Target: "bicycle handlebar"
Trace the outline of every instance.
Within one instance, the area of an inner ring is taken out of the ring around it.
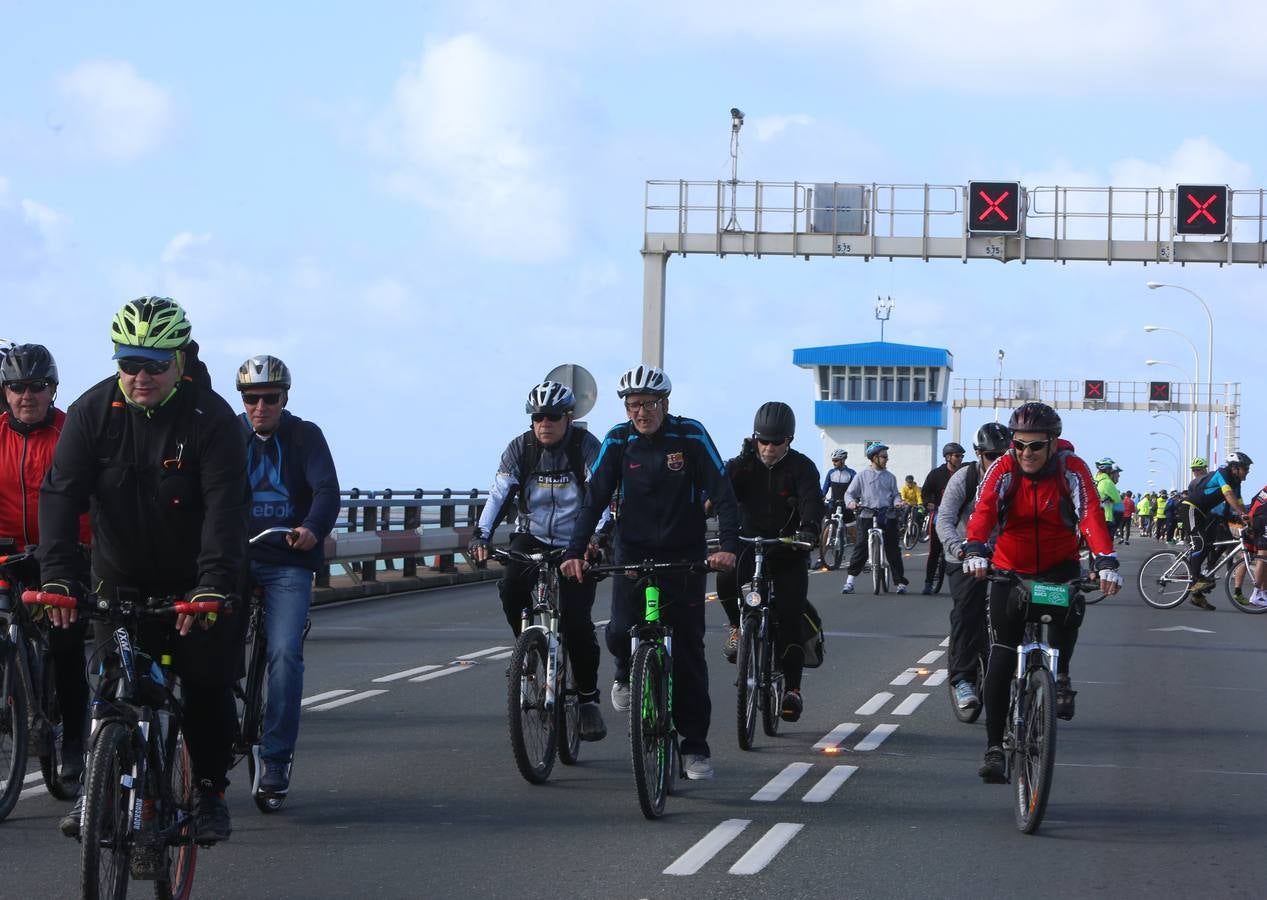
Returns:
[[[702,561],[660,562],[647,560],[640,562],[635,562],[607,565],[591,566],[586,569],[586,575],[603,575],[635,572],[642,575],[647,575],[663,571],[687,571],[696,574],[706,574],[712,571],[707,562]]]
[[[3,566],[22,562],[33,557],[34,554],[29,552],[22,552],[0,556],[0,566]]]
[[[754,545],[765,546],[784,545],[805,550],[812,549],[813,545],[807,542],[797,540],[791,537],[765,538],[739,536],[739,541]]]
[[[155,617],[182,615],[214,614],[231,611],[232,605],[229,601],[209,600],[188,601],[176,598],[164,598],[160,605],[152,607],[142,607],[135,610],[138,614]],[[99,599],[95,603],[89,598],[82,598],[51,592],[27,590],[23,592],[21,599],[24,604],[50,606],[68,609],[80,609],[89,613],[104,614],[109,612],[113,604]]]
[[[266,529],[248,540],[248,543],[254,545],[266,537],[273,534],[284,534],[289,535],[294,533],[295,529],[288,526],[275,526]]]
[[[489,554],[500,561],[516,561],[530,564],[553,563],[560,562],[567,548],[553,548],[548,551],[538,551],[534,553],[496,548],[490,548]]]
[[[997,583],[1012,583],[1016,581],[1035,581],[1040,580],[1035,577],[1022,575],[1012,571],[991,568],[987,576],[987,580]],[[1084,578],[1080,577],[1064,583],[1082,592],[1098,591],[1100,587],[1100,579],[1096,576],[1089,576]]]

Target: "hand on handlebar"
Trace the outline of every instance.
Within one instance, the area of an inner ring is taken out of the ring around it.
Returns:
[[[317,545],[318,540],[314,532],[307,528],[301,525],[296,527],[287,535],[285,539],[290,548],[300,552],[309,550]]]
[[[50,622],[54,627],[67,628],[78,620],[78,610],[74,608],[64,608],[52,606],[43,607]],[[41,588],[42,592],[67,596],[82,597],[85,593],[82,588],[67,581],[46,582]]]
[[[563,561],[560,565],[560,571],[563,576],[579,582],[584,578],[585,572],[588,567],[588,563],[582,559],[571,559]]]
[[[211,627],[216,621],[216,613],[200,614],[191,614],[179,613],[176,618],[176,629],[182,637],[189,634],[195,621],[205,630]],[[190,602],[211,601],[223,604],[227,597],[216,588],[206,587],[197,587],[186,594],[186,600]]]
[[[721,571],[733,569],[736,564],[736,558],[735,554],[724,551],[718,551],[711,554],[707,557],[707,562],[710,568],[716,571]]]

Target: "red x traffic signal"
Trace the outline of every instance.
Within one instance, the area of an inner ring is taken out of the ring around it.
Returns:
[[[1175,197],[1176,223],[1176,233],[1182,235],[1225,236],[1228,230],[1228,187],[1224,185],[1177,185]]]
[[[989,182],[971,181],[968,185],[968,199],[966,215],[966,229],[969,234],[1019,234],[1022,226],[1022,189],[1019,182]]]
[[[1105,398],[1105,384],[1104,380],[1084,380],[1084,400],[1090,400],[1103,401]]]
[[[1151,402],[1170,402],[1170,394],[1171,384],[1167,382],[1152,381],[1150,384],[1149,398]]]

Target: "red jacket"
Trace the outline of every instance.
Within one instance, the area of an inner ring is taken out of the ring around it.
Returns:
[[[16,540],[20,548],[39,543],[38,508],[40,486],[52,462],[54,448],[62,432],[66,414],[60,410],[55,410],[51,425],[36,428],[24,434],[11,427],[11,413],[0,414],[0,537]],[[91,531],[87,514],[80,517],[79,539],[82,544],[90,543]]]
[[[1084,535],[1093,555],[1112,554],[1113,547],[1091,473],[1085,462],[1073,454],[1073,444],[1062,439],[1057,442],[1057,453],[1065,452],[1063,468],[1055,454],[1036,477],[1024,476],[1013,453],[1004,454],[987,472],[980,486],[976,505],[968,523],[966,539],[986,544],[994,536],[993,562],[999,568],[1031,575],[1079,558],[1079,530]],[[1062,489],[1060,482],[1063,477],[1066,487]]]
[[[1133,517],[1136,510],[1136,505],[1133,497],[1123,497],[1123,505],[1124,509],[1123,514],[1126,517]]]

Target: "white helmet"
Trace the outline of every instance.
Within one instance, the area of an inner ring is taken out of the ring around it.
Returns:
[[[669,395],[672,388],[670,380],[666,374],[658,367],[640,365],[629,370],[621,377],[618,388],[618,397],[623,398],[632,394],[650,394],[663,397]]]
[[[833,462],[837,460],[846,460],[848,456],[847,450],[842,449],[836,449],[831,455],[831,459]]]
[[[528,394],[525,406],[526,413],[531,414],[545,413],[558,414],[574,411],[575,406],[575,397],[570,388],[563,384],[551,381],[545,381],[533,387]]]

